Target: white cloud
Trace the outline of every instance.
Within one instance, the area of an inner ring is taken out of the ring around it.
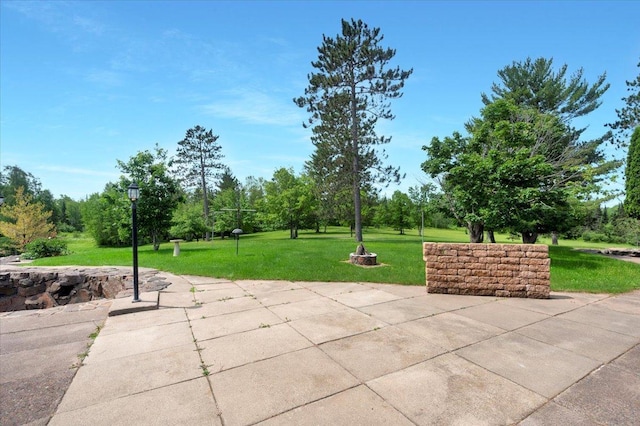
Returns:
[[[215,116],[236,119],[245,123],[256,124],[262,124],[282,126],[295,126],[300,124],[304,119],[293,102],[286,102],[286,100],[273,98],[272,96],[258,91],[238,90],[229,92],[229,99],[219,101],[200,106],[202,110],[205,114]]]

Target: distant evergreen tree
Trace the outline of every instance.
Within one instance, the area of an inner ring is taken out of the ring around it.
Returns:
[[[635,129],[632,135],[628,151],[627,159],[627,163],[625,171],[625,192],[626,192],[624,204],[625,212],[629,216],[640,220],[640,126]]]

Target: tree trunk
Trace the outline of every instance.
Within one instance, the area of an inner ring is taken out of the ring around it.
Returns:
[[[533,231],[525,231],[521,233],[522,237],[522,240],[524,244],[535,244],[537,240],[538,234],[537,232]]]
[[[495,244],[496,242],[494,232],[494,230],[487,230],[487,237],[491,243]]]
[[[209,227],[209,205],[208,194],[206,186],[206,182],[205,169],[203,162],[202,155],[201,157],[200,166],[202,193],[203,191],[203,212],[206,226]],[[212,234],[208,228],[205,234],[205,240],[208,241],[211,239]]]
[[[484,239],[484,225],[481,223],[468,223],[467,227],[469,232],[470,239],[470,243],[482,243]]]
[[[551,235],[552,237],[552,245],[558,245],[558,232],[556,231],[552,231]]]
[[[359,243],[363,241],[362,233],[361,212],[361,203],[359,166],[358,128],[359,130],[358,121],[357,108],[356,87],[355,80],[352,79],[350,103],[351,103],[351,133],[352,143],[353,165],[352,174],[353,172],[353,181],[355,220],[355,240]]]

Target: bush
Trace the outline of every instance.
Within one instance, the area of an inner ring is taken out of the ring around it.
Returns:
[[[65,241],[58,239],[37,239],[27,244],[25,248],[25,253],[21,256],[26,259],[34,259],[48,257],[59,256],[68,254],[67,245]]]

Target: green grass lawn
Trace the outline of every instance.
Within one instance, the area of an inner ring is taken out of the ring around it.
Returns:
[[[355,251],[356,245],[347,228],[329,228],[327,233],[301,232],[296,240],[288,239],[288,231],[272,232],[244,235],[239,239],[239,251],[236,256],[236,241],[232,239],[181,243],[181,255],[173,258],[173,243],[163,243],[157,252],[149,245],[139,247],[139,266],[153,268],[177,274],[186,274],[235,279],[270,279],[277,280],[370,282],[425,285],[425,275],[421,247],[422,239],[415,230],[408,231],[407,235],[399,235],[396,231],[367,229],[364,234],[365,246],[371,252],[377,253],[380,266],[369,268],[358,267],[347,262],[350,252]],[[569,244],[550,247],[551,265],[551,286],[553,291],[576,291],[618,293],[640,288],[640,265],[576,251]],[[60,265],[79,265],[94,266],[113,265],[132,266],[131,248],[97,248],[90,238],[66,236],[71,255],[36,260],[33,265],[45,266]],[[423,240],[433,242],[468,242],[468,236],[460,229],[427,229]],[[497,241],[503,243],[514,242],[505,235],[496,235]],[[601,247],[601,245],[580,243],[579,247]],[[543,239],[541,243],[550,243]]]

